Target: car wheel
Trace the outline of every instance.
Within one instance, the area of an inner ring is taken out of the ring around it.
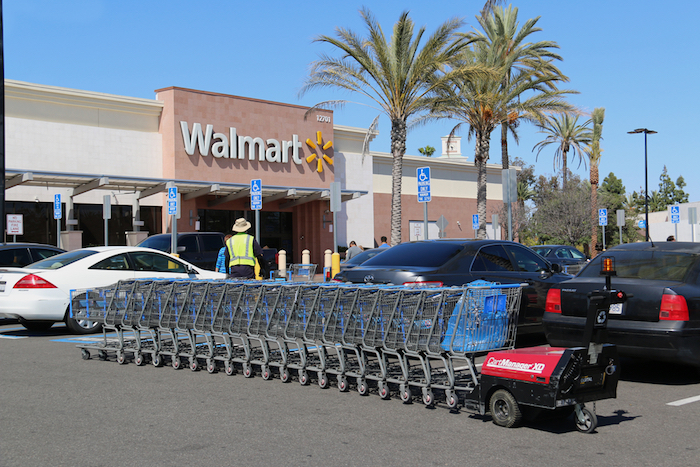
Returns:
[[[46,331],[52,327],[54,323],[53,321],[35,320],[25,320],[20,318],[19,323],[26,329],[30,331]]]
[[[78,319],[72,318],[66,313],[65,323],[67,327],[72,333],[77,334],[91,334],[99,332],[102,330],[102,324],[95,321],[91,321],[82,319]]]

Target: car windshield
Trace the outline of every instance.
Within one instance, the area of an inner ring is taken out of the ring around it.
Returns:
[[[363,266],[394,267],[437,267],[442,265],[461,252],[466,246],[450,242],[436,242],[428,241],[426,242],[405,243],[388,248],[380,254],[375,256],[363,263]]]
[[[533,250],[540,255],[544,257],[545,257],[550,253],[552,249],[548,247],[532,247]]]
[[[578,277],[600,277],[600,263],[602,257],[610,256],[614,257],[616,277],[649,280],[662,280],[681,281],[698,258],[698,255],[678,252],[639,250],[633,251],[613,251],[598,256],[580,273]]]
[[[157,235],[148,238],[144,240],[136,246],[150,248],[166,252],[170,252],[171,242],[171,236],[167,235]]]
[[[65,266],[97,253],[95,250],[76,250],[57,255],[34,263],[26,267],[29,269],[38,269],[47,270],[58,269]]]

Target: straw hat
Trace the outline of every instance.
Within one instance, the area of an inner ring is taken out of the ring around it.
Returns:
[[[235,221],[235,223],[232,228],[232,231],[237,232],[245,232],[250,229],[251,225],[250,221],[249,223],[245,218],[240,218]]]

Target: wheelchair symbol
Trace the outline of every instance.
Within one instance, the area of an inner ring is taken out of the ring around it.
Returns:
[[[425,170],[421,170],[423,171],[420,171],[419,179],[422,183],[423,182],[429,179],[428,178],[427,174]]]

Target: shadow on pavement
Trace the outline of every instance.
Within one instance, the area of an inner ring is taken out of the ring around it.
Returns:
[[[675,385],[687,385],[700,383],[700,369],[692,366],[665,362],[650,361],[642,359],[622,358],[620,362],[621,370],[621,380],[626,381],[674,386]]]

